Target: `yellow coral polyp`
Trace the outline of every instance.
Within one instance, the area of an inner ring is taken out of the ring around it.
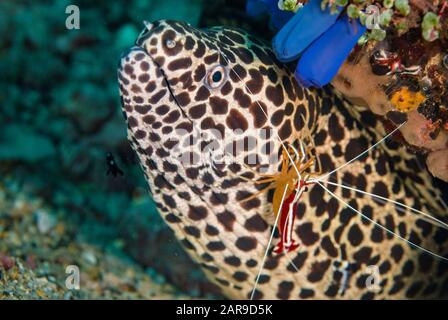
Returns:
[[[392,105],[398,110],[402,112],[406,112],[415,109],[425,100],[425,96],[420,92],[416,92],[410,91],[408,87],[404,87],[392,94],[391,101]]]

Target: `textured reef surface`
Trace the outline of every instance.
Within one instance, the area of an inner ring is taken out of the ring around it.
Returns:
[[[130,258],[111,248],[106,250],[79,237],[75,225],[66,222],[64,216],[68,214],[61,208],[49,207],[42,198],[31,196],[24,190],[18,190],[19,186],[8,179],[0,188],[0,299],[149,299],[153,298],[166,299],[177,299],[187,297],[167,283],[163,276],[150,269],[145,270]],[[70,272],[70,266],[77,266],[80,271],[80,281],[79,290],[66,290],[66,279]]]

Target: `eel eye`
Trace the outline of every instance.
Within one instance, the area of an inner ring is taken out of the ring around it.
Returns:
[[[223,85],[223,84],[226,80],[227,76],[227,73],[225,67],[221,65],[218,65],[214,67],[208,72],[206,79],[206,85],[211,89],[216,89]]]
[[[448,69],[448,54],[446,54],[442,59],[442,63],[445,68]]]
[[[169,49],[173,49],[176,45],[176,41],[172,39],[168,39],[167,41],[166,39],[165,46]]]

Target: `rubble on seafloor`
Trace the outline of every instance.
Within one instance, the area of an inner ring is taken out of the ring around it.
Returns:
[[[179,299],[188,297],[165,281],[162,276],[148,270],[144,270],[128,257],[110,253],[90,244],[76,241],[76,228],[66,224],[64,220],[60,218],[62,214],[44,205],[42,199],[31,197],[21,192],[16,193],[2,185],[0,189],[0,299]],[[79,272],[79,288],[70,286],[71,267],[75,267]]]

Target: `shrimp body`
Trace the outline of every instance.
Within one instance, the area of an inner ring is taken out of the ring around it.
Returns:
[[[287,253],[296,249],[299,245],[294,242],[293,235],[295,218],[297,214],[298,205],[303,193],[307,191],[307,186],[315,183],[308,180],[300,179],[296,184],[292,192],[289,192],[289,194],[283,202],[284,203],[276,203],[278,211],[273,211],[281,215],[279,223],[277,227],[280,235],[280,239],[274,251],[276,254]],[[275,198],[275,194],[281,189],[276,189],[274,193]],[[288,194],[289,189],[288,187],[287,194]]]
[[[262,178],[253,182],[259,184],[268,183],[268,186],[242,201],[247,201],[267,191],[274,190],[272,203],[273,213],[276,219],[280,219],[278,225],[276,226],[280,236],[280,240],[274,251],[276,253],[282,253],[292,251],[298,247],[293,238],[294,222],[299,201],[303,193],[309,189],[306,187],[314,184],[311,178],[320,175],[320,169],[316,171],[313,168],[316,163],[319,169],[321,164],[316,159],[312,152],[312,145],[306,145],[301,141],[299,141],[299,150],[295,149],[292,145],[282,147],[282,160],[280,172],[273,174],[260,174]]]

